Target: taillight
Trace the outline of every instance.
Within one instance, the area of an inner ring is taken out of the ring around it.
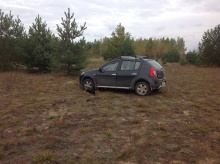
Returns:
[[[157,77],[157,75],[156,71],[152,66],[150,69],[150,76],[153,77]]]

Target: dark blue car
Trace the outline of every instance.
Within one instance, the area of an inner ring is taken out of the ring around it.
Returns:
[[[83,72],[80,76],[80,85],[86,90],[93,91],[97,88],[106,88],[127,89],[134,90],[137,94],[142,96],[150,94],[152,90],[158,90],[162,87],[166,85],[165,71],[163,67],[158,63],[154,60],[150,59],[146,59],[145,57],[140,57],[122,56],[115,59],[105,64],[99,68],[91,71]]]

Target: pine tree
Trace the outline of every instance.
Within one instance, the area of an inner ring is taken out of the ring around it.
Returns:
[[[220,66],[220,25],[217,25],[214,29],[206,30],[208,31],[204,32],[201,43],[199,43],[199,53],[200,57],[203,61],[205,64],[210,65],[215,65]]]
[[[135,52],[135,49],[133,45],[132,46],[132,42],[130,38],[126,38],[122,43],[121,48],[120,46],[119,52],[120,56],[134,56]]]
[[[3,13],[1,9],[0,11],[0,69],[3,70],[8,70],[12,68],[15,64],[19,64],[20,60],[20,56],[22,53],[21,45],[25,36],[25,33],[23,25],[20,20],[18,16],[17,19],[14,19],[10,11],[10,13],[5,15],[4,12]]]
[[[115,30],[111,35],[113,36],[108,40],[106,51],[103,52],[102,56],[103,56],[105,60],[110,60],[118,57],[121,56],[129,55],[132,56],[134,55],[135,51],[130,38],[130,33],[127,32],[126,34],[125,29],[120,23]]]
[[[26,50],[27,54],[25,58],[25,63],[29,70],[30,71],[34,70],[33,69],[33,68],[37,68],[39,72],[47,72],[51,70],[51,61],[52,49],[50,43],[51,45],[52,38],[53,36],[51,32],[47,26],[46,22],[42,22],[42,18],[38,15],[35,20],[35,21],[29,29],[28,41],[27,43]]]
[[[67,74],[78,74],[85,66],[87,56],[86,51],[87,51],[86,47],[86,43],[84,37],[78,41],[74,41],[79,37],[83,36],[83,33],[86,29],[86,23],[78,29],[78,26],[75,20],[75,18],[73,18],[74,14],[70,14],[70,9],[68,9],[68,13],[64,12],[65,16],[65,20],[63,17],[62,19],[61,28],[58,24],[57,27],[58,34],[61,39],[60,45],[57,53],[59,54],[58,59],[58,63],[57,67],[67,72]]]

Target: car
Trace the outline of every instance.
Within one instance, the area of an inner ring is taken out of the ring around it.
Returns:
[[[143,56],[121,56],[108,62],[102,66],[100,68],[81,73],[79,80],[80,86],[84,89],[88,91],[94,91],[98,88],[106,88],[125,89],[134,90],[137,95],[143,96],[148,95],[154,90],[158,90],[166,85],[166,81],[165,72],[164,68],[156,61],[152,59],[148,59]]]

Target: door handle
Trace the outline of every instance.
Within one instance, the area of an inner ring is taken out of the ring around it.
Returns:
[[[116,74],[111,74],[112,76],[116,76]]]
[[[136,73],[132,73],[132,76],[136,76],[138,74]]]

